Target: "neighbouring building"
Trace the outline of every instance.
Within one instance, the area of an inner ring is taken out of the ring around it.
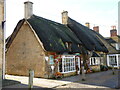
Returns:
[[[67,15],[67,11],[62,12],[62,24],[53,21],[34,15],[32,11],[32,6],[33,2],[28,1],[24,3],[25,5],[25,18],[19,21],[11,36],[7,39],[6,50],[6,69],[7,67],[6,73],[8,74],[19,75],[23,75],[28,76],[28,71],[31,69],[35,71],[35,77],[52,78],[55,72],[60,72],[66,76],[75,75],[76,73],[77,65],[79,69],[78,73],[80,73],[81,66],[85,63],[84,61],[89,59],[93,52],[94,51],[103,53],[107,53],[108,51],[106,47],[104,45],[100,40],[92,31],[92,30],[85,26],[80,24],[72,19]]]
[[[3,16],[4,16],[3,11],[4,10],[3,7],[3,1],[0,1],[0,36],[2,40],[3,35],[2,35],[3,33],[2,30],[3,32],[2,28]],[[3,48],[2,45],[3,47],[2,43],[3,43],[1,39],[0,42],[0,70],[2,70],[2,62],[3,58],[2,60],[3,50]]]
[[[99,33],[99,26],[95,26],[94,25],[93,30]]]
[[[113,48],[118,52],[109,53],[107,56],[107,65],[112,67],[113,66],[119,68],[120,66],[120,36],[118,35],[117,34],[116,26],[112,26],[112,30],[110,30],[110,36],[112,36],[105,39],[113,46]]]
[[[81,46],[82,43],[70,29],[64,25],[35,15],[33,15],[32,10],[32,5],[33,3],[28,1],[28,2],[23,3],[25,4],[25,18],[19,21],[14,31],[10,37],[8,38],[6,48],[7,48],[6,55],[6,61],[7,59],[6,66],[7,70],[6,72],[7,74],[22,75],[28,75],[29,68],[35,71],[35,77],[51,78],[54,75],[52,74],[59,71],[62,73],[64,73],[64,76],[73,74],[75,74],[76,68],[76,64],[80,64],[77,62],[80,62],[80,57],[78,57],[74,54],[77,53],[81,53],[81,51],[78,45]],[[80,65],[78,65],[79,67],[80,69]]]
[[[5,24],[5,0],[0,0],[0,75],[1,73],[0,77],[1,75],[0,79],[2,77],[3,80],[5,76],[5,52],[4,54],[5,50],[5,44],[4,46],[5,40],[5,34],[4,36],[5,28],[4,30]]]
[[[62,23],[67,26],[75,33],[78,38],[82,43],[85,48],[89,53],[87,54],[83,54],[82,52],[83,56],[85,55],[85,58],[83,58],[87,61],[92,58],[89,58],[93,55],[92,54],[94,51],[99,54],[104,54],[106,53],[107,55],[108,51],[107,49],[101,40],[96,34],[95,31],[91,30],[90,28],[90,24],[89,22],[85,23],[86,26],[83,25],[76,21],[72,19],[68,16],[68,12],[67,11],[63,11],[62,14],[62,19],[63,17],[62,22]],[[100,56],[102,57],[97,57],[100,59],[94,58],[96,59],[96,63],[97,61],[100,62],[99,66],[98,63],[97,66],[93,65],[90,67],[97,68],[95,67],[99,68],[100,71],[100,65],[103,61],[104,62],[105,61],[101,58],[104,56]],[[96,28],[99,29],[99,27]],[[98,34],[100,35],[99,32]],[[98,29],[97,31],[99,31]],[[98,60],[101,60],[99,61]],[[85,60],[84,61],[83,59],[84,62]]]

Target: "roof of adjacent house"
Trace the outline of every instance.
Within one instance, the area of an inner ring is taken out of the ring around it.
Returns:
[[[94,32],[98,38],[102,41],[108,50],[109,52],[109,54],[114,54],[119,53],[116,49],[116,48],[111,45],[102,35],[97,32],[96,33],[93,29],[92,32]]]
[[[65,43],[65,42],[72,43],[71,53],[72,52],[81,52],[80,48],[78,46],[79,43],[81,45],[82,43],[81,42],[76,36],[68,27],[64,25],[50,20],[34,15],[32,16],[30,17],[32,18],[27,19],[28,23],[30,24],[37,35],[42,43],[43,43],[43,45],[46,51],[59,52],[69,52],[69,51],[66,46]],[[18,27],[20,27],[22,22],[26,21],[23,19],[24,20],[19,21],[15,29],[13,35],[16,31],[17,33],[19,29]]]
[[[111,38],[105,38],[105,40],[106,40],[110,43],[118,43],[116,41]]]
[[[92,30],[85,26],[72,19],[69,17],[68,18],[68,22],[67,26],[75,33],[78,38],[82,43],[84,47],[88,50],[92,51],[93,50],[102,52],[106,52],[107,54],[108,51],[106,47],[105,46],[101,41],[96,35],[93,31],[94,30]]]
[[[101,57],[95,52],[93,52],[91,57]]]

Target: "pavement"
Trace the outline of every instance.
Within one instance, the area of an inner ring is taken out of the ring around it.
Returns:
[[[113,88],[117,88],[118,86],[118,82],[119,84],[118,78],[120,75],[119,73],[119,76],[117,71],[118,70],[116,70],[114,75],[113,75],[111,70],[107,71],[100,72],[88,74],[84,75],[86,76],[85,81],[82,81],[82,76],[80,75],[72,76],[61,79],[53,80],[55,79],[51,79],[35,78],[33,80],[33,86],[34,84],[33,88],[50,88],[54,89],[63,88],[107,88],[105,89],[110,88],[108,89]],[[5,76],[7,80],[13,80],[21,82],[21,84],[17,84],[8,86],[4,86],[3,88],[28,88],[28,77],[22,76],[15,76],[11,75],[7,75]]]

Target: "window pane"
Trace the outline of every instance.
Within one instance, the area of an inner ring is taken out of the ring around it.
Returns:
[[[62,63],[64,67],[63,66],[64,71],[62,72],[66,72],[75,70],[75,61],[74,57],[70,56],[69,57],[65,57],[61,60],[63,60],[63,63]],[[78,57],[77,59],[77,64],[78,62]]]

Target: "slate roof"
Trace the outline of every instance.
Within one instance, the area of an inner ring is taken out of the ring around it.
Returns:
[[[93,30],[91,31],[95,34],[97,34],[96,35],[104,44],[109,52],[107,53],[112,54],[120,53],[115,49],[116,48],[112,46],[102,35],[97,32],[96,32]]]
[[[105,46],[101,41],[96,35],[93,31],[94,30],[92,30],[85,26],[72,19],[69,17],[68,18],[68,22],[67,26],[75,33],[78,38],[82,43],[85,48],[90,51],[95,50],[95,51],[106,52],[107,54],[108,51],[106,47]]]
[[[105,38],[105,40],[106,40],[110,43],[118,43],[116,41],[111,38]]]

